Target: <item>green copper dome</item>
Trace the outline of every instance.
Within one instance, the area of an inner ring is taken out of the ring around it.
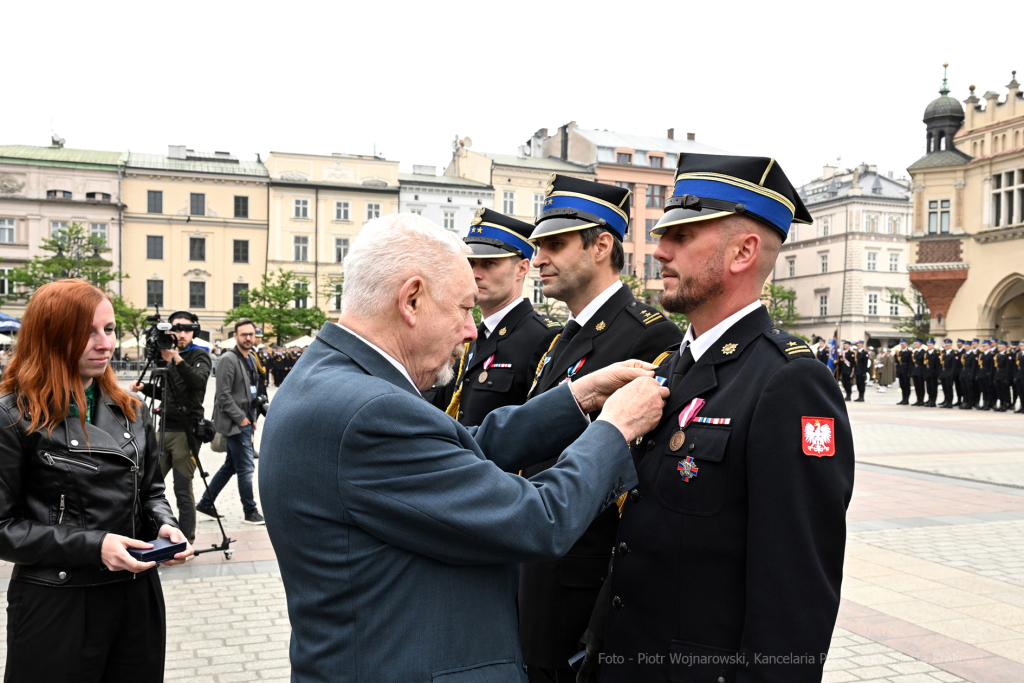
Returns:
[[[964,117],[964,111],[961,103],[957,100],[948,96],[949,90],[947,85],[946,70],[948,67],[948,62],[944,65],[944,76],[942,86],[939,92],[940,97],[932,101],[926,108],[923,121],[927,123],[931,119],[939,117],[956,117],[962,120]]]

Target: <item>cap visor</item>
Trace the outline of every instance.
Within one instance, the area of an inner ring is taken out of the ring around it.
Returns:
[[[680,224],[689,223],[713,219],[724,216],[732,215],[732,213],[715,209],[705,209],[697,210],[680,208],[672,208],[666,212],[650,232],[652,235],[661,236],[669,227]]]
[[[529,239],[532,241],[540,237],[548,236],[573,231],[581,230],[600,225],[596,223],[573,218],[563,218],[557,217],[544,220],[537,224]]]
[[[501,258],[512,257],[523,258],[518,253],[514,253],[508,249],[505,249],[494,245],[476,242],[466,242],[472,253],[467,255],[468,258]]]

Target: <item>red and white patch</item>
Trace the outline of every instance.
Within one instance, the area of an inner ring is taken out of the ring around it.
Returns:
[[[820,457],[830,457],[835,455],[834,430],[834,418],[811,417],[803,416],[801,420],[801,436],[804,455]]]

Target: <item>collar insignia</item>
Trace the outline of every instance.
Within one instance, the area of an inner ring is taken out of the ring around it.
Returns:
[[[507,327],[504,327],[499,330],[499,336],[504,336],[507,332]]]
[[[735,352],[739,344],[733,343],[728,343],[730,344],[725,344],[722,348],[721,352],[725,355],[730,355]]]
[[[603,331],[606,327],[606,323],[604,321],[600,321],[595,327],[595,330],[599,332]]]

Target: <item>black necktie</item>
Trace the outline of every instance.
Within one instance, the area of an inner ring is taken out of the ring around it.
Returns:
[[[670,393],[675,394],[682,383],[683,379],[687,373],[695,363],[690,344],[687,345],[682,355],[676,364],[671,378]]]
[[[487,329],[484,323],[483,324],[482,320],[478,327],[478,339],[483,340],[487,338]]]
[[[582,328],[581,325],[574,320],[570,320],[565,326],[555,346],[552,350],[550,363],[555,363],[561,354]]]

